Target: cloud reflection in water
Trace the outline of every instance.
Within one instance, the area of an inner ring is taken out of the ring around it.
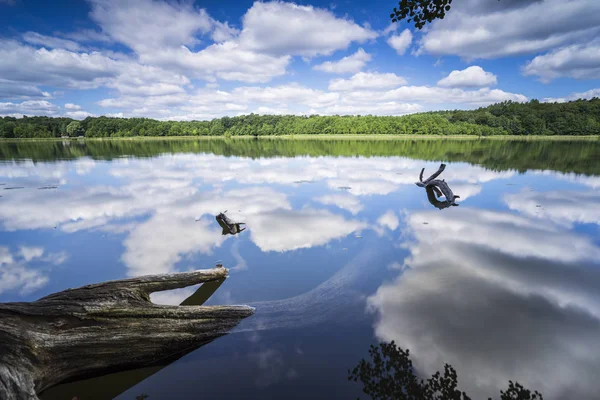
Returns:
[[[309,290],[275,300],[255,303],[261,310],[243,329],[289,328],[341,319],[363,323],[364,287],[360,284],[371,278],[380,279],[389,264],[403,271],[397,280],[381,285],[368,302],[377,315],[376,336],[383,340],[394,339],[412,351],[419,367],[430,372],[446,361],[456,366],[464,385],[474,385],[473,393],[488,395],[506,386],[507,379],[516,379],[543,391],[550,398],[571,397],[592,398],[599,389],[594,380],[600,369],[593,350],[599,343],[600,298],[596,294],[600,279],[596,270],[600,251],[593,237],[576,232],[576,224],[597,222],[597,197],[593,191],[564,191],[559,187],[550,192],[517,191],[496,199],[493,188],[497,180],[518,178],[513,171],[496,172],[460,163],[450,164],[443,176],[461,198],[461,207],[439,211],[432,208],[422,190],[413,186],[422,167],[433,168],[440,164],[397,157],[339,157],[255,159],[198,154],[163,155],[150,159],[116,159],[108,162],[83,159],[73,162],[0,164],[1,180],[27,187],[4,194],[0,211],[0,223],[6,235],[17,235],[20,230],[40,230],[44,235],[59,232],[67,238],[98,231],[118,237],[124,273],[131,276],[213,266],[195,262],[231,255],[239,267],[231,272],[263,268],[245,253],[249,248],[264,260],[287,253],[310,263],[301,253],[321,246],[341,260]],[[27,259],[35,261],[42,246],[26,246],[19,251],[19,243],[0,253],[1,271],[10,271],[0,286],[12,279],[11,291],[38,290],[51,273],[34,269]],[[225,209],[234,221],[246,221],[248,230],[235,237],[223,236],[214,216]],[[564,185],[595,187],[597,178],[537,172],[540,179],[562,180]],[[173,305],[191,294],[192,289],[182,292],[157,293],[152,300]],[[413,238],[402,243],[411,253],[405,263],[393,263],[399,235]],[[336,246],[336,241],[353,240],[348,251]],[[37,190],[37,186],[60,183],[56,190]],[[270,270],[279,281],[290,270]],[[500,208],[496,211],[471,208],[479,205]],[[380,234],[368,243],[370,229]],[[503,192],[513,189],[500,182]]]
[[[412,184],[422,163],[410,159],[381,157],[363,158],[278,158],[266,159],[230,158],[212,155],[176,154],[147,159],[115,159],[108,163],[85,158],[71,162],[59,161],[52,163],[4,163],[0,165],[0,176],[31,185],[6,197],[0,210],[0,221],[5,231],[57,228],[66,233],[94,230],[126,235],[123,243],[125,250],[121,258],[128,268],[128,275],[172,272],[175,266],[185,256],[196,253],[209,254],[226,240],[216,233],[216,228],[207,219],[228,208],[232,217],[247,222],[251,240],[263,251],[281,252],[322,245],[367,227],[365,219],[349,219],[341,214],[308,206],[292,207],[288,198],[289,194],[275,186],[300,187],[299,181],[308,180],[337,188],[341,182],[352,188],[345,194],[336,190],[315,197],[313,204],[334,205],[357,216],[364,208],[359,197],[390,193],[398,189],[399,185]],[[457,165],[447,178],[458,177],[465,185],[510,176],[511,172],[497,173],[474,167]],[[47,184],[50,180],[61,184],[56,190],[40,192],[32,188],[37,185]],[[89,175],[100,176],[101,180],[81,181]],[[232,189],[223,184],[239,186]]]
[[[535,220],[504,212],[496,212],[464,208],[445,212],[420,212],[410,215],[407,222],[415,241],[409,245],[411,255],[405,262],[406,270],[395,281],[382,285],[369,300],[370,308],[378,314],[375,328],[377,337],[382,340],[395,340],[400,346],[412,350],[417,367],[431,374],[446,362],[452,364],[459,372],[464,390],[478,398],[497,392],[511,379],[539,389],[547,398],[593,398],[598,391],[597,377],[600,372],[600,360],[590,350],[600,346],[600,271],[597,263],[600,249],[590,238],[564,229],[551,222]]]

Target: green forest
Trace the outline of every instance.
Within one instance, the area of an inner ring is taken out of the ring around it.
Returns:
[[[161,121],[145,118],[125,118],[89,117],[80,122],[68,118],[34,117],[15,118],[11,117],[0,118],[0,138],[22,138],[95,137],[174,136],[261,136],[288,135],[353,135],[370,134],[393,135],[473,135],[478,136],[513,135],[600,135],[600,98],[562,103],[544,103],[534,100],[526,103],[504,102],[473,110],[459,110],[422,113],[403,116],[325,116],[261,115],[253,114],[215,119],[208,121]]]

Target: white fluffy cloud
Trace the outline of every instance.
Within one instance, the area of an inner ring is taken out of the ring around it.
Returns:
[[[223,193],[217,190],[209,193],[201,193],[192,188],[192,176],[187,174],[173,181],[186,190],[162,203],[153,205],[154,215],[146,221],[134,227],[124,243],[126,250],[122,258],[128,268],[128,274],[134,276],[146,274],[172,272],[176,264],[185,257],[195,253],[209,254],[231,236],[222,236],[221,229],[214,220],[214,215],[226,209],[234,210],[243,209],[243,213],[233,212],[228,213],[235,221],[243,221],[252,227],[252,237],[258,236],[258,240],[269,235],[268,226],[258,224],[262,221],[267,221],[273,209],[289,209],[290,206],[285,195],[268,188],[256,187]],[[144,169],[148,166],[144,163],[142,171],[145,183],[157,174]],[[289,227],[290,235],[298,231],[298,227]],[[274,244],[285,238],[276,237],[271,239]],[[158,228],[165,234],[158,237],[155,233]],[[168,181],[157,184],[156,188],[163,187]],[[267,230],[260,230],[261,226]]]
[[[11,252],[9,248],[5,246],[0,246],[0,294],[7,292],[16,292],[21,295],[25,295],[31,293],[47,284],[49,280],[47,276],[47,268],[34,268],[28,264],[34,261],[40,261],[43,263],[56,265],[61,264],[67,259],[66,254],[62,253],[47,253],[43,247],[39,247],[21,246],[18,251]]]
[[[329,90],[334,91],[370,90],[386,89],[403,85],[407,83],[406,79],[393,73],[377,73],[359,72],[351,77],[350,79],[335,79],[329,82]]]
[[[600,225],[600,207],[596,206],[600,203],[600,193],[593,191],[588,192],[576,191],[552,191],[548,192],[526,191],[522,191],[515,194],[506,195],[504,199],[510,209],[516,210],[523,214],[533,218],[552,221],[558,224],[589,223]]]
[[[253,240],[262,251],[286,251],[323,245],[333,240],[344,237],[353,232],[366,228],[366,224],[359,221],[345,219],[343,216],[334,214],[328,211],[308,208],[298,210],[288,210],[280,209],[247,218],[252,227],[251,233]]]
[[[559,179],[564,180],[589,187],[590,188],[596,189],[600,188],[600,177],[596,176],[587,176],[579,174],[571,173],[559,173],[548,171],[536,171],[535,174],[550,175]]]
[[[384,36],[386,36],[391,33],[397,31],[398,27],[399,24],[396,22],[391,22],[382,32],[381,30],[381,35]]]
[[[600,88],[592,89],[585,92],[579,93],[573,93],[566,97],[558,98],[544,98],[543,101],[546,102],[563,102],[576,100],[581,99],[591,99],[595,97],[600,97]]]
[[[69,163],[47,164],[22,163],[0,167],[0,176],[19,182],[25,188],[4,197],[0,215],[1,226],[8,231],[23,229],[57,229],[68,234],[84,230],[103,230],[107,232],[125,234],[123,260],[130,275],[171,272],[177,269],[202,266],[186,266],[180,264],[196,253],[209,254],[226,240],[213,216],[227,209],[232,220],[246,222],[249,229],[245,234],[264,251],[285,251],[322,245],[366,227],[365,223],[328,210],[305,207],[294,209],[286,194],[267,187],[262,184],[296,185],[302,179],[328,180],[337,177],[336,167],[354,185],[355,179],[364,179],[365,173],[356,168],[357,159],[341,160],[331,158],[298,160],[281,158],[253,160],[244,158],[232,159],[211,155],[180,154],[160,157],[152,160],[122,160],[111,164],[110,175],[119,181],[119,185],[96,184],[83,188],[64,186],[60,190],[44,193],[35,189],[42,184],[67,182],[68,176],[88,174],[97,162],[84,159],[75,164]],[[362,208],[360,201],[350,194],[341,192],[320,200],[329,203],[338,203],[358,214]],[[368,169],[401,168],[405,163],[372,158],[368,163]],[[219,187],[228,180],[253,187],[234,190],[223,190]],[[198,190],[202,185],[214,185],[211,190]],[[35,255],[36,249],[25,249],[24,253]],[[391,186],[384,179],[379,186]],[[390,171],[390,178],[400,177]],[[366,176],[377,176],[373,170]]]
[[[326,9],[283,2],[256,2],[247,10],[237,27],[229,21],[217,21],[204,10],[188,2],[149,0],[122,1],[112,0],[91,0],[91,18],[102,31],[95,28],[50,36],[31,31],[20,35],[21,41],[2,40],[0,44],[0,100],[4,100],[3,115],[64,115],[79,119],[103,112],[92,109],[64,109],[52,104],[51,97],[61,97],[63,90],[90,90],[108,87],[110,94],[96,103],[109,114],[127,117],[146,117],[168,120],[210,119],[227,115],[254,113],[269,114],[351,114],[400,115],[446,107],[475,107],[506,100],[525,101],[525,96],[496,89],[464,90],[493,84],[493,75],[472,67],[441,80],[438,86],[408,86],[405,78],[391,72],[359,72],[374,56],[364,47],[347,56],[315,65],[313,69],[333,73],[356,73],[348,79],[331,79],[328,91],[282,79],[270,86],[260,85],[295,71],[289,69],[297,58],[332,54],[357,43],[367,46],[382,33]],[[395,24],[382,32],[399,53],[403,53],[413,40],[409,30],[396,34]],[[118,43],[131,48],[132,54],[119,53],[105,46]],[[219,86],[218,80],[246,82],[243,86]],[[49,103],[19,104],[25,101],[40,100]],[[54,96],[47,92],[45,86],[54,87]],[[198,78],[210,83],[198,85]]]
[[[33,85],[25,83],[10,81],[11,80],[0,79],[0,99],[5,99],[9,100],[14,99],[45,98],[51,97],[50,93],[43,91],[37,87]]]
[[[452,189],[455,194],[460,196],[460,203],[471,197],[477,196],[480,192],[481,194],[482,187],[480,184],[466,183],[452,183]]]
[[[112,41],[110,37],[105,33],[92,29],[83,29],[72,32],[56,34],[61,37],[70,39],[77,42],[84,43],[111,43]]]
[[[231,26],[226,22],[222,23],[218,21],[214,21],[214,29],[211,36],[214,41],[218,43],[227,41],[235,38],[240,32],[240,30],[235,28]]]
[[[412,42],[412,32],[408,29],[406,29],[398,35],[392,35],[389,39],[388,37],[387,43],[400,55],[404,55],[406,51],[409,47]]]
[[[393,231],[397,229],[399,225],[399,220],[394,211],[390,210],[387,211],[387,212],[382,215],[378,218],[377,223],[381,226]]]
[[[71,103],[66,103],[64,106],[65,109],[70,110],[80,110],[81,108],[81,106]]]
[[[88,117],[93,117],[96,115],[86,111],[80,110],[78,111],[68,111],[64,113],[65,116],[71,118],[75,119],[80,120],[84,119]]]
[[[154,87],[163,85],[180,86],[190,83],[189,78],[152,66],[142,65],[133,60],[123,56],[115,56],[111,57],[100,52],[81,53],[60,49],[35,48],[12,41],[0,41],[0,72],[5,80],[10,80],[14,82],[26,82],[30,84],[51,85],[60,88],[87,89],[96,88],[102,85],[117,89],[122,89],[127,93],[138,91],[145,94]]]
[[[293,83],[284,85],[263,87],[253,86],[241,86],[229,91],[214,89],[201,89],[190,95],[186,94],[169,96],[144,97],[136,96],[124,96],[120,98],[103,100],[98,104],[103,107],[118,107],[124,109],[130,109],[130,115],[153,115],[165,119],[208,119],[228,114],[232,112],[243,113],[257,112],[266,113],[307,113],[309,109],[327,107],[335,104],[339,99],[339,94],[312,89],[298,84]],[[159,114],[164,110],[165,114]]]
[[[544,82],[548,82],[556,78],[563,77],[569,77],[577,79],[600,79],[600,41],[595,41],[586,45],[578,44],[564,47],[536,57],[523,67],[523,74],[530,76],[537,76]]]
[[[409,114],[423,111],[423,106],[412,103],[404,103],[391,101],[389,102],[385,102],[366,104],[338,104],[327,107],[319,111],[321,113],[331,115],[391,115],[395,116]]]
[[[395,282],[382,285],[369,300],[370,307],[378,316],[375,327],[377,337],[382,340],[392,340],[415,355],[415,367],[427,374],[439,370],[445,362],[454,365],[461,377],[461,388],[474,397],[482,398],[505,388],[509,379],[517,379],[527,387],[534,388],[551,398],[593,398],[597,392],[597,375],[600,370],[600,363],[583,349],[597,347],[600,323],[599,302],[596,289],[600,279],[596,262],[600,249],[590,238],[568,231],[549,222],[506,213],[469,209],[454,209],[447,213],[421,212],[410,215],[407,220],[409,231],[416,240],[408,246],[411,254],[405,262],[405,269]],[[572,386],[573,380],[578,380],[577,389]]]
[[[351,42],[362,42],[377,37],[376,33],[349,20],[337,17],[328,10],[282,2],[256,3],[247,11],[242,20],[242,30],[210,18],[205,10],[196,8],[189,3],[163,2],[148,0],[141,0],[125,3],[113,0],[93,0],[92,17],[110,37],[134,50],[142,62],[176,71],[196,78],[234,80],[248,82],[266,82],[285,73],[291,56],[298,55],[307,56],[328,55],[339,49],[346,49]],[[193,49],[200,44],[200,38],[210,34],[215,43],[198,50]]]
[[[70,88],[87,89],[105,85],[126,92],[136,91],[143,95],[160,95],[184,91],[181,86],[189,83],[188,75],[193,78],[237,80],[251,82],[265,82],[276,76],[283,75],[290,59],[288,55],[278,57],[255,51],[241,45],[235,37],[240,32],[226,23],[215,21],[203,10],[192,7],[189,3],[166,2],[147,0],[124,2],[109,0],[92,1],[92,17],[112,39],[126,45],[135,51],[137,59],[109,51],[77,52],[82,49],[74,45],[72,41],[31,32],[26,33],[23,38],[28,43],[45,46],[39,49],[12,41],[2,41],[0,48],[0,71],[5,79]],[[207,34],[211,31],[216,43],[197,51],[190,49],[201,43],[197,35]]]
[[[216,77],[226,80],[234,80],[248,82],[266,82],[277,76],[285,74],[287,66],[291,58],[287,55],[275,56],[251,50],[243,46],[236,39],[220,43],[216,43],[202,50],[195,52],[184,46],[163,49],[159,52],[151,52],[140,55],[141,61],[171,69],[176,69],[181,73],[200,78],[207,78]]]
[[[340,208],[348,211],[355,215],[363,210],[363,206],[358,198],[354,196],[347,194],[333,194],[331,195],[327,195],[316,198],[314,200],[322,204],[329,205],[334,205]]]
[[[542,221],[525,216],[494,211],[467,209],[456,209],[451,213],[425,213],[413,214],[409,219],[410,225],[414,227],[420,226],[417,232],[418,240],[433,244],[438,238],[435,234],[442,226],[447,236],[446,240],[450,242],[468,243],[473,246],[480,246],[521,258],[536,258],[547,259],[559,262],[570,263],[596,259],[600,254],[600,249],[589,237],[575,234],[570,235],[568,242],[564,240],[565,230],[551,221]],[[419,226],[427,221],[427,225]],[[534,237],[536,245],[532,243]],[[503,240],[494,240],[501,237]]]
[[[40,34],[36,32],[30,31],[23,34],[23,40],[28,43],[45,47],[54,48],[61,48],[72,51],[77,51],[81,48],[79,44],[71,40],[54,37],[49,36]]]
[[[349,56],[347,56],[337,61],[327,61],[321,64],[315,65],[312,69],[331,73],[336,73],[340,74],[347,73],[354,73],[360,71],[373,57],[360,48],[357,52]]]
[[[23,162],[0,165],[0,178],[25,187],[4,195],[0,209],[0,223],[3,230],[11,232],[26,229],[57,229],[64,233],[95,230],[124,235],[122,259],[129,275],[171,272],[184,269],[206,267],[202,265],[190,265],[189,258],[197,253],[210,254],[231,237],[223,235],[213,216],[226,209],[233,220],[247,223],[248,231],[243,233],[262,250],[282,252],[323,245],[369,227],[360,214],[363,209],[360,197],[391,193],[406,185],[413,187],[423,162],[401,158],[372,157],[365,159],[329,157],[252,159],[240,157],[233,158],[203,154],[162,155],[153,159],[121,159],[112,162],[107,173],[112,179],[80,187],[76,182],[93,171],[100,162],[86,158],[71,162],[41,163]],[[457,165],[445,176],[457,185],[489,181],[510,176],[509,172],[499,173],[465,165]],[[291,191],[307,178],[332,189],[300,206],[293,205],[286,192],[273,189],[285,185]],[[36,247],[23,247],[18,254],[19,258],[58,263],[61,257],[51,258]],[[394,230],[400,225],[396,214],[389,212],[378,222]],[[39,186],[59,183],[61,190],[39,191]],[[335,209],[318,208],[319,204],[331,205],[349,211],[353,216]],[[235,190],[222,188],[228,181],[235,183]],[[70,185],[72,177],[77,177],[75,183]],[[343,191],[339,186],[350,187]]]
[[[250,102],[286,103],[293,102],[301,103],[311,107],[319,107],[334,103],[339,97],[337,93],[329,93],[312,89],[296,84],[292,84],[273,87],[260,88],[258,87],[238,87],[232,91],[233,98],[240,98]]]
[[[21,246],[19,250],[20,250],[20,254],[23,258],[25,262],[28,262],[35,258],[38,258],[42,256],[45,250],[41,247],[35,247]]]
[[[227,91],[218,89],[201,89],[192,94],[185,93],[166,96],[147,97],[136,95],[102,100],[98,104],[103,107],[118,108],[124,111],[124,116],[153,116],[162,119],[209,119],[233,113],[306,114],[318,113],[323,114],[346,114],[399,115],[427,110],[426,104],[459,103],[473,105],[485,105],[504,100],[524,101],[524,96],[497,90],[483,89],[475,91],[430,87],[405,86],[395,89],[379,91],[379,89],[392,88],[406,82],[403,78],[393,74],[359,73],[348,79],[337,79],[330,82],[330,91],[317,90],[296,83],[265,87],[251,86],[243,86]]]
[[[490,58],[522,54],[529,54],[551,49],[558,46],[596,37],[600,30],[598,15],[600,15],[600,3],[595,0],[574,0],[566,2],[559,0],[531,1],[510,1],[490,2],[486,0],[469,0],[455,3],[444,20],[440,20],[433,23],[420,42],[419,52],[437,55],[457,55],[467,59]]]
[[[315,159],[290,159],[282,158],[254,160],[241,158],[231,159],[216,156],[179,154],[175,156],[164,156],[151,162],[146,160],[124,161],[115,164],[110,174],[122,181],[140,181],[137,185],[123,185],[117,193],[111,186],[93,186],[87,191],[70,191],[66,188],[40,197],[39,191],[32,188],[51,183],[64,183],[69,175],[75,174],[82,175],[94,169],[96,162],[90,159],[79,159],[76,164],[63,162],[48,164],[32,162],[0,165],[0,177],[7,179],[18,179],[19,183],[31,189],[11,192],[11,196],[5,196],[0,211],[0,220],[5,230],[52,228],[56,226],[72,231],[76,226],[72,224],[84,221],[87,228],[99,226],[109,221],[146,215],[158,204],[164,204],[173,209],[173,199],[185,199],[197,193],[191,182],[200,175],[206,184],[218,184],[234,180],[242,185],[297,185],[297,182],[309,179],[322,182],[336,191],[339,197],[314,200],[328,204],[338,204],[342,208],[354,210],[361,205],[359,200],[352,201],[352,195],[367,195],[386,194],[397,190],[403,185],[413,186],[423,166],[422,162],[399,157],[394,158],[376,157],[361,159],[326,157]],[[445,171],[444,176],[455,185],[478,183],[510,178],[515,172],[496,172],[477,167],[458,165]],[[227,203],[234,194],[229,194],[227,198],[218,198],[217,203],[228,209],[239,209],[238,205],[250,196],[259,204],[268,210],[278,208],[289,209],[288,204],[271,192],[262,191],[263,197],[258,197],[255,192],[234,191],[236,203]],[[186,210],[190,218],[201,215],[201,211],[211,212],[223,210],[193,208],[184,202],[181,208]],[[435,170],[438,166],[432,163],[426,165],[428,171]],[[339,187],[350,187],[347,192],[340,191]]]
[[[188,2],[167,2],[151,0],[120,1],[114,0],[91,0],[92,7],[91,18],[101,26],[103,31],[115,40],[128,46],[139,54],[158,51],[170,47],[177,47],[181,45],[193,45],[199,42],[196,34],[207,34],[212,28],[212,20],[205,10],[197,8]]]
[[[377,33],[350,20],[336,17],[331,11],[311,6],[304,6],[276,1],[267,3],[255,2],[243,17],[243,28],[239,38],[242,45],[254,50],[281,56],[286,54],[307,56],[328,55],[338,50],[347,48],[353,41],[361,43],[377,37]]]
[[[175,218],[171,215],[163,213],[158,213],[135,228],[124,242],[126,250],[122,257],[123,261],[128,268],[128,275],[133,276],[174,272],[174,265],[182,259],[183,255],[188,255],[194,253],[210,253],[212,249],[218,246],[227,238],[221,235],[221,229],[211,225],[209,220],[205,219],[195,222],[191,215],[186,218]],[[157,231],[161,231],[161,235],[156,235]]]
[[[56,116],[59,112],[59,107],[45,100],[28,100],[20,103],[4,102],[0,102],[0,115],[15,115],[19,116],[24,115],[33,115]]]
[[[0,40],[0,74],[5,79],[15,81],[26,82],[30,84],[41,84],[69,88],[90,88],[97,87],[108,78],[116,76],[118,72],[118,62],[97,52],[89,53],[76,53],[61,49],[49,49],[43,48],[37,49],[33,47],[20,44],[14,41]]]
[[[67,111],[64,112],[64,116],[75,119],[81,120],[86,118],[95,116],[95,115],[84,110],[81,109],[83,108],[79,105],[71,103],[66,103],[63,108]]]
[[[47,276],[41,274],[34,270],[25,267],[21,265],[7,264],[0,264],[0,294],[7,291],[16,291],[23,295],[25,295],[38,289],[47,284],[48,280]]]
[[[403,86],[398,88],[383,92],[367,90],[348,93],[346,97],[350,99],[365,101],[399,101],[403,102],[410,101],[431,104],[454,103],[477,105],[481,106],[503,101],[512,101],[523,102],[528,100],[524,95],[506,92],[499,89],[494,89],[484,88],[476,90],[465,90],[457,88],[445,88],[422,86]]]
[[[484,71],[480,66],[472,66],[462,70],[454,70],[446,77],[438,81],[437,85],[441,87],[456,88],[470,88],[487,87],[497,84],[497,78],[494,74]]]

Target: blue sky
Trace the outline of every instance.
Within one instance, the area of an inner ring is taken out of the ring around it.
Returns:
[[[399,115],[430,110],[462,108],[470,109],[506,100],[525,101],[534,97],[546,102],[600,96],[600,0],[460,0],[446,16],[420,32],[406,23],[390,25],[389,14],[397,2],[379,0],[367,2],[333,1],[296,2],[113,0],[66,1],[0,0],[0,115],[44,115],[83,118],[89,115],[140,116],[169,120],[210,119],[221,116],[253,113],[270,114],[358,114]]]

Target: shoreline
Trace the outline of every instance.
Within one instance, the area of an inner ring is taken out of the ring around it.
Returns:
[[[445,136],[431,135],[384,135],[380,134],[364,135],[325,135],[281,135],[259,136],[232,136],[228,137],[222,136],[150,136],[116,137],[52,138],[0,138],[0,142],[8,143],[13,142],[36,141],[46,141],[50,142],[57,141],[125,141],[180,140],[266,140],[352,140],[506,140],[529,141],[543,140],[560,141],[571,140],[575,141],[586,140],[600,140],[600,135],[588,136],[549,135],[545,136],[523,135],[524,136],[510,135],[487,136],[465,135],[449,135]]]

